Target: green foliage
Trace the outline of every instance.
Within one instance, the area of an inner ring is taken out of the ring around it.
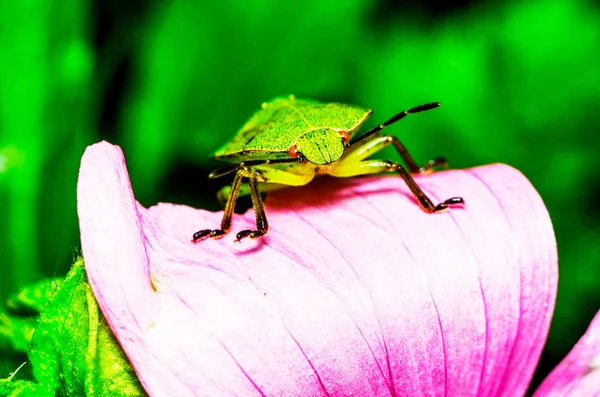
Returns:
[[[35,318],[21,318],[16,316],[12,316],[2,312],[0,312],[0,351],[7,352],[14,352],[27,353],[34,330],[35,322]]]
[[[32,382],[19,380],[20,381],[13,381],[10,379],[0,379],[0,396],[13,397],[55,397],[56,395],[54,391],[50,389],[50,386],[38,384]]]
[[[37,315],[37,314],[41,313],[45,306],[50,302],[61,285],[63,280],[60,278],[47,278],[26,286],[18,293],[10,296],[7,302],[7,308],[13,313],[26,314],[28,313]]]
[[[30,367],[26,365],[29,349],[39,315],[54,295],[62,282],[60,279],[45,279],[34,284],[26,286],[17,294],[11,296],[6,306],[6,313],[0,307],[0,352],[4,353],[0,358],[0,371],[11,368],[21,364],[21,368],[18,372],[18,376],[25,378],[29,375]],[[16,387],[20,384],[15,381],[11,385]],[[5,375],[1,371],[0,377]],[[29,390],[24,385],[25,390]]]
[[[89,2],[76,0],[46,1],[0,1],[0,220],[0,244],[2,277],[0,277],[0,299],[4,300],[9,292],[39,279],[42,263],[54,265],[61,259],[62,269],[66,272],[77,236],[75,204],[75,190],[78,162],[85,146],[96,138],[90,133],[95,129],[90,111],[93,95],[90,79],[93,67],[93,55],[89,40]],[[53,268],[44,271],[48,276],[54,272]]]
[[[35,327],[35,333],[29,332],[24,336],[15,333],[7,339],[12,340],[16,348],[28,351],[29,359],[33,368],[34,381],[6,379],[0,381],[0,396],[26,396],[30,395],[67,396],[142,396],[146,395],[126,357],[112,333],[100,311],[87,281],[82,260],[78,260],[62,284],[58,284],[54,280],[42,283],[49,288],[40,288],[39,284],[26,289],[17,296],[25,298],[22,307],[42,307],[41,315]],[[21,327],[27,331],[32,331],[31,327]],[[31,300],[32,295],[42,297]],[[13,329],[20,328],[13,324]]]

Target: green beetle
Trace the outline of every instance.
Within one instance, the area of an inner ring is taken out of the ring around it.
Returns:
[[[460,197],[454,197],[435,205],[424,193],[412,178],[411,173],[426,174],[438,167],[448,168],[445,158],[435,158],[422,167],[417,164],[404,146],[395,136],[379,134],[384,128],[400,120],[409,114],[421,112],[439,107],[440,103],[431,103],[415,107],[401,112],[385,122],[360,135],[356,136],[360,126],[371,114],[372,110],[340,103],[324,103],[290,96],[276,98],[266,103],[249,119],[234,138],[215,153],[213,158],[231,164],[209,174],[209,178],[216,178],[235,172],[232,185],[222,189],[218,196],[226,202],[221,228],[200,230],[192,235],[194,243],[209,237],[216,238],[222,237],[230,231],[235,204],[238,196],[250,194],[256,216],[256,230],[244,230],[236,234],[236,242],[247,237],[254,239],[267,234],[268,224],[260,192],[271,191],[287,186],[298,186],[308,184],[315,176],[327,174],[336,177],[347,177],[395,171],[401,176],[417,199],[422,209],[429,213],[444,211],[451,205],[462,205],[465,201]],[[366,160],[369,156],[392,144],[405,161],[408,171],[400,163],[384,160]],[[248,183],[241,184],[244,178],[248,178]]]

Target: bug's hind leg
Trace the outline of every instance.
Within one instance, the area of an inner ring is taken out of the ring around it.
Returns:
[[[263,201],[258,188],[258,179],[260,172],[255,170],[250,177],[248,185],[249,187],[256,218],[256,226],[257,230],[243,230],[236,234],[235,242],[239,242],[246,237],[253,239],[266,235],[268,231],[268,224]]]
[[[459,204],[460,205],[464,204],[464,200],[460,197],[453,197],[435,205],[418,185],[409,172],[398,163],[384,160],[368,160],[364,161],[353,162],[340,164],[332,169],[329,174],[336,177],[348,177],[371,174],[375,174],[394,171],[398,173],[406,183],[418,202],[422,209],[429,213],[445,211],[450,206]]]
[[[392,135],[382,137],[388,139],[395,148],[402,158],[406,163],[411,173],[428,174],[432,172],[437,168],[447,169],[449,165],[445,157],[437,157],[433,159],[428,161],[424,166],[419,166],[410,154],[404,145],[397,137]]]
[[[195,243],[209,237],[212,238],[220,238],[229,232],[231,228],[231,221],[237,199],[239,192],[242,179],[247,171],[242,169],[237,171],[230,188],[230,192],[227,198],[224,213],[221,224],[221,228],[213,230],[209,229],[201,230],[193,234],[193,241]]]

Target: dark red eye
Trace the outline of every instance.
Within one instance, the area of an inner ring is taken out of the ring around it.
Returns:
[[[341,130],[343,131],[338,131],[339,135],[341,136],[344,143],[345,143],[349,142],[350,138],[349,132]]]
[[[299,155],[299,153],[296,145],[294,145],[290,147],[288,151],[289,156],[293,158],[297,158]]]

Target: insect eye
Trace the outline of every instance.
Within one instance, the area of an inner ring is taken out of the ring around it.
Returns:
[[[344,143],[348,143],[350,139],[350,137],[349,132],[341,130],[343,131],[338,131],[339,135],[341,136]]]
[[[295,158],[299,157],[299,152],[296,145],[294,145],[289,148],[288,153],[290,157]]]

